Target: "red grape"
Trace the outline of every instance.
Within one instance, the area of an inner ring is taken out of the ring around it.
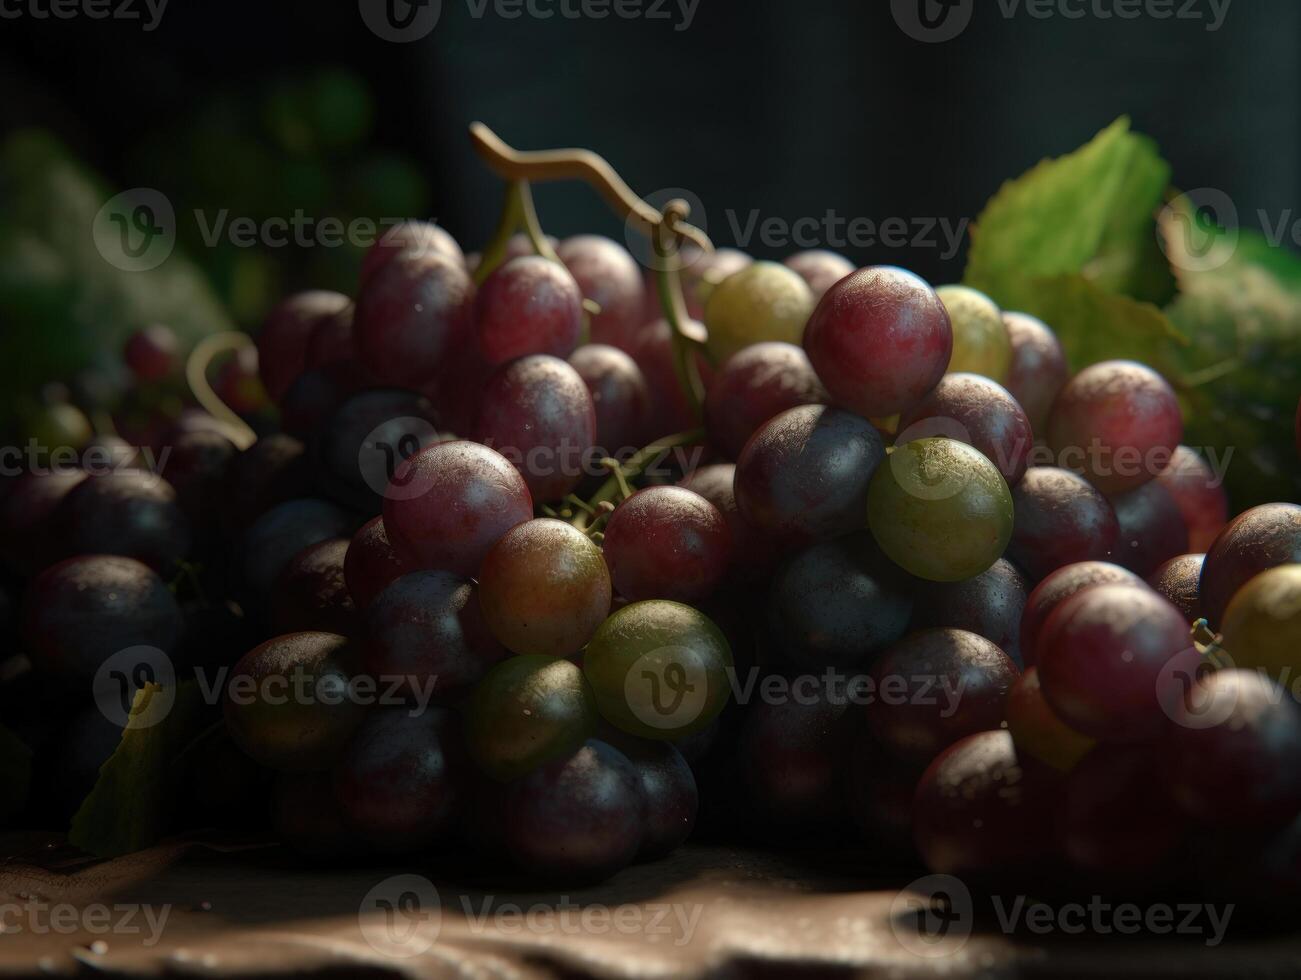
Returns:
[[[1060,567],[1079,562],[1109,559],[1114,553],[1119,533],[1118,521],[1109,502],[1082,477],[1067,470],[1054,467],[1030,467],[1012,493],[1015,516],[1012,538],[1007,554],[1037,582]]]
[[[399,252],[369,279],[358,297],[353,325],[358,359],[381,383],[414,388],[432,379],[471,338],[474,285],[462,264],[432,251]]]
[[[1193,647],[1188,623],[1179,610],[1144,585],[1106,584],[1084,589],[1060,604],[1044,625],[1038,643],[1038,666],[1044,697],[1067,725],[1103,741],[1132,741],[1158,734],[1166,721],[1158,700],[1165,667],[1178,655]]]
[[[834,252],[818,249],[812,249],[793,254],[785,259],[783,264],[795,271],[805,280],[813,293],[815,301],[820,300],[827,291],[838,282],[856,270],[855,265],[846,258]]]
[[[725,362],[710,385],[704,405],[706,423],[712,445],[730,459],[738,458],[747,441],[762,425],[780,413],[797,406],[826,403],[831,400],[803,350],[791,344],[780,342],[764,342],[743,348]]]
[[[614,456],[626,450],[637,448],[654,437],[645,431],[651,398],[647,380],[641,369],[629,354],[615,347],[602,344],[588,344],[578,348],[567,360],[585,382],[592,397],[596,421],[596,448],[605,455]]]
[[[1258,573],[1279,565],[1301,562],[1301,506],[1285,503],[1271,503],[1245,511],[1226,526],[1213,543],[1205,558],[1200,588],[1203,613],[1215,629],[1220,626],[1224,613],[1235,593]]]
[[[1007,727],[1019,752],[1059,771],[1070,772],[1091,750],[1097,741],[1070,728],[1052,710],[1043,695],[1037,667],[1029,667],[1008,693],[1006,705]]]
[[[969,735],[999,728],[1004,721],[1006,696],[1020,674],[1015,665],[1005,653],[988,640],[973,633],[952,629],[933,629],[911,634],[889,648],[874,663],[870,672],[875,682],[875,700],[865,714],[874,739],[899,761],[925,765],[948,746]]]
[[[487,380],[474,430],[476,440],[502,453],[519,469],[534,499],[542,502],[557,501],[574,490],[584,475],[583,463],[596,440],[596,422],[592,398],[582,378],[566,361],[545,355],[532,355],[500,366]]]
[[[568,356],[578,344],[583,324],[582,296],[578,284],[562,265],[539,256],[526,256],[508,261],[495,270],[480,286],[475,302],[476,332],[480,351],[488,362],[495,365],[531,354],[547,354],[563,358]]]
[[[174,332],[167,326],[155,324],[133,332],[128,339],[124,349],[124,358],[127,365],[138,379],[145,382],[158,381],[175,373],[179,367],[180,345]]]
[[[392,582],[417,569],[398,554],[389,541],[382,517],[375,517],[358,530],[351,541],[344,560],[344,574],[348,590],[357,607],[364,610],[378,594]]]
[[[741,516],[734,496],[735,465],[728,463],[704,466],[694,470],[681,479],[678,485],[702,496],[716,507],[727,522],[731,539],[729,579],[738,582],[752,582],[765,578],[772,569],[779,553],[768,538]]]
[[[880,433],[867,420],[840,409],[811,405],[793,408],[770,420],[753,435],[738,458],[735,480],[736,501],[743,517],[764,533],[795,546],[861,529],[866,523],[868,488],[873,475],[886,456]]]
[[[931,436],[944,436],[969,444],[981,452],[995,464],[1009,485],[1014,488],[1026,471],[1028,457],[1034,441],[1030,423],[1021,407],[1008,391],[996,382],[979,375],[959,372],[947,375],[916,405],[900,417],[897,444]]]
[[[1155,478],[1168,465],[1183,435],[1183,422],[1176,394],[1167,382],[1149,367],[1130,361],[1106,361],[1084,369],[1062,388],[1051,411],[1045,435],[1061,466],[1082,473],[1104,493],[1113,494],[1133,489]]]
[[[360,278],[362,287],[397,256],[405,253],[426,251],[440,254],[452,261],[464,264],[464,256],[460,247],[449,233],[433,223],[409,219],[390,228],[369,249],[363,261]]]
[[[1069,374],[1065,354],[1056,336],[1048,326],[1038,319],[1023,313],[1004,313],[1002,317],[1011,341],[1012,359],[1006,386],[1023,408],[1035,432],[1045,432],[1050,410],[1057,395],[1067,381]]]
[[[1301,811],[1301,770],[1294,764],[1301,753],[1301,711],[1285,689],[1252,669],[1216,671],[1200,680],[1179,704],[1166,737],[1162,766],[1176,804],[1188,816],[1202,825],[1247,829],[1258,829],[1286,825]]]
[[[886,417],[909,410],[938,383],[947,370],[953,347],[953,332],[947,311],[933,289],[921,279],[896,267],[873,267],[860,270],[840,281],[827,292],[808,321],[803,344],[817,373],[836,401],[866,417]]]
[[[479,598],[486,623],[500,642],[514,653],[558,657],[578,654],[611,611],[611,580],[600,550],[587,535],[561,520],[537,519],[517,525],[505,534],[486,555],[479,573]]]
[[[719,586],[730,559],[731,540],[728,525],[716,507],[700,495],[680,487],[657,486],[640,490],[616,508],[606,526],[603,549],[613,583],[620,595],[629,600],[662,599],[691,602],[706,598]]]
[[[1216,478],[1208,464],[1193,450],[1185,446],[1179,446],[1167,467],[1161,471],[1156,480],[1173,498],[1180,511],[1188,531],[1189,547],[1193,552],[1205,553],[1228,521],[1228,500],[1222,481]]]
[[[322,321],[336,315],[350,306],[349,298],[339,293],[320,290],[293,294],[275,307],[265,320],[257,338],[258,370],[267,392],[273,400],[279,401],[305,367],[307,345],[313,332]]]
[[[591,339],[594,343],[610,345],[628,352],[636,348],[636,331],[643,325],[642,313],[645,305],[644,286],[641,270],[629,252],[611,239],[596,235],[578,235],[563,240],[557,247],[557,254],[577,282],[582,296],[599,304],[600,312],[591,318]]]
[[[1020,635],[1020,647],[1025,664],[1029,666],[1037,663],[1039,638],[1045,623],[1060,604],[1084,589],[1101,584],[1141,584],[1141,580],[1129,570],[1108,562],[1083,561],[1061,567],[1044,578],[1029,594],[1021,620]]]
[[[355,309],[351,304],[336,314],[322,318],[309,335],[304,354],[304,366],[306,370],[316,369],[339,363],[352,361],[355,351],[353,328]]]
[[[667,321],[660,319],[647,324],[640,333],[637,348],[630,352],[644,373],[650,389],[651,407],[648,426],[652,433],[650,439],[687,430],[699,424],[685,395],[675,365],[672,328]],[[695,361],[706,389],[712,384],[713,372],[702,355],[696,353]],[[693,328],[704,330],[703,325],[694,322]]]
[[[1151,574],[1161,563],[1187,551],[1189,542],[1187,528],[1175,500],[1159,482],[1154,481],[1109,498],[1119,525],[1119,533],[1114,554],[1115,561],[1144,577]]]
[[[383,508],[384,525],[390,540],[403,559],[416,567],[441,569],[467,576],[476,574],[485,554],[507,530],[532,517],[532,497],[518,470],[503,456],[489,448],[468,441],[436,444],[418,452],[399,467]]]
[[[1157,592],[1178,608],[1191,623],[1201,618],[1200,587],[1200,578],[1205,556],[1200,554],[1185,554],[1170,559],[1157,568],[1147,579],[1148,584]]]

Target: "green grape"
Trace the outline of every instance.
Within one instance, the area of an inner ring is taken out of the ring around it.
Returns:
[[[1267,570],[1250,579],[1233,597],[1223,617],[1220,642],[1235,667],[1264,671],[1270,678],[1285,685],[1301,671],[1301,564],[1286,564]]]
[[[667,600],[650,600],[631,604],[611,615],[592,637],[584,657],[584,670],[603,718],[623,731],[646,738],[675,739],[699,732],[712,722],[727,704],[732,653],[724,635],[709,618],[690,606]]]
[[[598,719],[595,701],[581,670],[573,662],[540,655],[516,656],[497,665],[480,682],[471,697],[466,717],[466,744],[472,758],[488,774],[502,781],[518,777],[549,761],[569,755],[594,733]]]
[[[963,443],[945,438],[926,438],[896,447],[874,475],[868,493],[868,522],[873,535],[888,557],[907,571],[923,579],[942,582],[961,581],[984,572],[1001,557],[1012,535],[1013,505],[1010,490],[996,466],[980,452]]]
[[[44,407],[34,414],[28,425],[30,438],[36,439],[37,445],[46,451],[68,447],[79,450],[87,445],[94,435],[90,422],[79,408],[69,403],[59,403]]]
[[[804,279],[791,269],[773,262],[755,262],[725,279],[712,290],[705,307],[705,322],[708,329],[707,348],[718,364],[742,348],[761,342],[781,341],[797,345],[801,343],[805,325],[814,307],[813,294]]]
[[[1001,383],[1006,381],[1011,367],[1012,357],[1011,341],[999,307],[989,297],[969,287],[951,285],[938,288],[937,293],[949,313],[953,332],[953,351],[948,369],[950,373],[967,372],[979,374]]]

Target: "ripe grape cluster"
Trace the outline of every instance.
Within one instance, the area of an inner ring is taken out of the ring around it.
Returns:
[[[663,316],[648,278],[623,246],[593,235],[540,243],[519,235],[487,258],[466,254],[442,228],[415,221],[394,228],[368,254],[355,297],[317,291],[288,296],[257,334],[257,371],[280,420],[242,447],[224,422],[192,409],[151,441],[170,453],[152,473],[128,444],[112,473],[31,473],[6,482],[0,502],[0,541],[22,601],[17,630],[29,667],[3,682],[2,718],[83,793],[117,740],[99,695],[105,665],[135,648],[160,654],[164,686],[224,667],[180,819],[268,825],[289,845],[313,859],[424,854],[461,846],[549,881],[592,880],[670,853],[694,832],[735,841],[867,840],[883,859],[960,875],[1039,874],[1064,868],[1113,883],[1180,881],[1201,871],[1208,887],[1230,888],[1246,869],[1292,889],[1301,884],[1301,713],[1287,684],[1301,663],[1301,506],[1279,502],[1229,519],[1228,500],[1206,461],[1186,445],[1177,393],[1151,368],[1123,360],[1084,365],[1073,376],[1051,327],[964,286],[938,288],[897,267],[856,268],[831,252],[799,253],[779,265],[732,251],[682,253],[686,325]],[[143,384],[177,372],[176,340],[154,327],[129,342],[125,361]],[[700,375],[704,398],[680,384],[684,362]],[[39,814],[69,816],[66,792]]]

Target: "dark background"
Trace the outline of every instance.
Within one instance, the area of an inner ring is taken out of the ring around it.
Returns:
[[[355,0],[197,3],[172,0],[155,32],[128,21],[0,19],[0,128],[35,125],[52,129],[114,186],[141,183],[140,145],[184,120],[216,92],[250,101],[276,79],[319,66],[346,66],[369,83],[376,106],[370,144],[410,156],[428,182],[427,209],[472,249],[489,237],[499,203],[499,184],[474,160],[464,133],[467,122],[481,118],[519,148],[584,144],[606,155],[637,191],[685,187],[704,202],[716,242],[732,244],[727,211],[793,220],[834,210],[840,217],[961,219],[974,216],[1003,180],[1083,142],[1121,113],[1158,140],[1181,188],[1216,187],[1233,197],[1246,225],[1261,208],[1277,216],[1301,199],[1298,115],[1301,8],[1294,0],[1234,0],[1222,30],[1209,33],[1206,20],[1005,18],[996,0],[977,0],[971,26],[947,44],[919,44],[899,30],[886,0],[700,0],[691,28],[679,31],[672,20],[471,17],[465,0],[445,0],[439,26],[422,42],[402,45],[381,41],[363,25]],[[588,229],[622,237],[622,226],[581,186],[553,186],[538,191],[544,226],[557,235]],[[960,277],[961,257],[946,259],[938,249],[844,248],[858,263],[894,260],[940,282]],[[750,242],[747,249],[761,256],[793,251]]]

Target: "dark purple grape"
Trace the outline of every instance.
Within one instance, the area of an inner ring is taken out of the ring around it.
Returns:
[[[911,634],[889,648],[874,663],[870,672],[875,684],[875,699],[865,716],[876,741],[902,763],[926,765],[946,747],[967,736],[999,728],[1004,723],[1007,694],[1020,675],[1008,655],[982,636],[956,629],[934,629]]]
[[[362,392],[348,398],[329,418],[317,434],[313,447],[320,485],[330,497],[351,508],[370,514],[379,513],[389,485],[398,467],[407,459],[438,438],[433,407],[429,400],[414,392],[396,389],[381,389]]]
[[[703,466],[686,475],[678,485],[699,494],[716,507],[727,522],[731,537],[730,566],[727,576],[727,581],[740,583],[755,582],[765,579],[771,571],[778,557],[778,551],[770,540],[741,516],[734,497],[735,465],[728,463]]]
[[[1133,746],[1117,747],[1103,744],[1094,749],[1068,774],[1059,825],[1061,844],[1068,860],[1078,869],[1124,880],[1142,881],[1171,862],[1182,843],[1184,823],[1174,807],[1162,776],[1163,762],[1151,748]]]
[[[1047,620],[1060,604],[1085,588],[1105,584],[1141,584],[1141,580],[1131,572],[1117,565],[1106,562],[1089,561],[1067,565],[1051,573],[1029,594],[1021,620],[1020,647],[1024,664],[1028,667],[1037,662],[1039,637]]]
[[[305,498],[286,502],[272,508],[255,521],[241,539],[242,567],[244,580],[258,598],[268,596],[272,587],[294,556],[307,547],[329,539],[349,536],[353,523],[346,513],[334,505],[322,500]]]
[[[557,519],[536,519],[516,526],[497,542],[484,560],[478,578],[480,604],[489,627],[502,644],[515,653],[565,657],[578,654],[610,612],[612,595],[610,576],[600,549],[586,534]]]
[[[121,470],[90,478],[80,483],[66,495],[52,519],[60,526],[66,554],[115,554],[135,558],[159,570],[170,569],[188,554],[191,541],[190,525],[178,503],[175,490],[164,479],[141,471]]]
[[[736,501],[743,517],[763,532],[791,547],[831,538],[865,527],[868,489],[872,476],[886,456],[880,433],[867,420],[842,410],[820,406],[804,406],[790,409],[765,424],[752,438],[738,458],[735,480]]]
[[[399,682],[403,695],[409,698],[433,694],[443,701],[465,691],[507,654],[484,622],[474,583],[442,571],[424,571],[404,575],[385,587],[370,603],[366,611],[367,639],[364,658],[367,673],[386,686]]]
[[[1034,439],[1029,420],[1021,407],[1008,391],[996,382],[979,375],[960,372],[946,375],[932,391],[900,418],[896,443],[903,444],[913,440],[933,436],[945,436],[973,446],[993,462],[1010,487],[1015,487],[1024,475]]]
[[[271,597],[270,623],[277,634],[314,630],[345,635],[355,634],[360,626],[356,607],[348,591],[344,577],[344,559],[350,543],[347,538],[333,538],[307,547],[294,556],[285,567],[275,584]]]
[[[1027,572],[1033,581],[1039,581],[1058,568],[1079,562],[1108,560],[1114,554],[1119,531],[1118,521],[1109,502],[1080,475],[1054,467],[1031,467],[1012,492],[1015,517],[1012,537],[1006,555]]]
[[[446,710],[432,709],[415,712],[398,706],[371,710],[333,768],[333,791],[344,822],[371,850],[384,853],[416,852],[447,839],[456,827],[464,800],[464,766],[459,757],[457,720]]]
[[[682,602],[696,602],[709,596],[719,585],[730,561],[731,540],[728,525],[716,507],[700,495],[680,487],[658,486],[640,490],[619,506],[610,517],[605,530],[603,549],[612,582],[620,595],[629,600],[670,599]]]
[[[240,531],[252,524],[262,513],[279,504],[311,493],[311,468],[303,445],[299,440],[283,434],[272,434],[261,438],[233,458],[228,466],[223,485],[223,522],[228,531]]]
[[[364,372],[354,361],[332,363],[319,368],[308,368],[292,383],[279,403],[282,429],[287,434],[299,439],[308,439],[326,424],[327,419],[350,397],[364,388]]]
[[[869,533],[858,532],[835,540],[816,544],[795,555],[775,574],[769,595],[768,617],[776,657],[782,662],[801,669],[820,670],[830,666],[843,667],[857,665],[902,637],[913,609],[911,580],[883,556]]]
[[[1002,875],[1034,871],[1054,855],[1053,806],[1056,796],[1052,782],[1036,772],[1029,771],[1018,756],[1009,732],[990,731],[972,735],[953,745],[932,762],[918,784],[914,799],[914,841],[928,868],[934,873],[958,875],[994,873]]]
[[[764,836],[779,831],[785,840],[789,834],[822,831],[842,825],[848,816],[842,776],[853,724],[846,701],[832,697],[830,691],[819,691],[819,696],[757,701],[748,707],[734,758],[747,799],[746,824],[757,823],[757,828]]]
[[[1218,536],[1207,553],[1203,569],[1200,590],[1203,612],[1213,627],[1218,628],[1230,601],[1239,589],[1260,572],[1284,564],[1301,562],[1301,506],[1285,503],[1271,503],[1253,508],[1236,517]]]
[[[322,632],[300,632],[272,638],[245,654],[234,666],[225,689],[224,712],[227,728],[242,750],[261,765],[281,772],[315,772],[331,766],[365,716],[365,709],[352,689],[352,676],[358,656],[346,637]]]
[[[1012,659],[1019,667],[1022,663],[1020,640],[1021,619],[1030,588],[1024,576],[1011,562],[1001,559],[985,572],[965,581],[950,583],[917,582],[914,588],[915,599],[912,626],[916,628],[950,628],[970,631],[990,640]]]
[[[324,318],[318,323],[309,336],[304,353],[304,372],[346,363],[352,363],[355,353],[353,326],[355,308],[351,304],[334,315]],[[365,374],[358,365],[353,364],[353,370]]]
[[[866,417],[888,417],[908,410],[936,386],[948,368],[953,348],[953,330],[946,308],[930,285],[909,272],[889,266],[859,269],[830,288],[818,304],[805,329],[803,344],[817,373],[837,403]]]
[[[382,383],[399,387],[418,387],[432,379],[454,354],[471,340],[474,285],[462,263],[436,251],[398,251],[366,280],[357,301],[354,330],[358,360]]]
[[[639,852],[646,828],[646,807],[637,770],[624,755],[605,743],[592,739],[566,758],[551,763],[506,786],[504,841],[509,856],[520,868],[545,880],[582,882],[603,880],[629,864]]]
[[[465,258],[461,248],[450,233],[432,222],[408,220],[390,227],[370,248],[363,260],[360,279],[363,288],[370,279],[399,255],[414,252],[432,252],[443,256],[451,261],[464,264]]]
[[[596,421],[596,446],[604,455],[615,456],[628,449],[637,447],[654,438],[645,431],[650,402],[650,394],[647,379],[630,355],[615,347],[601,344],[588,344],[578,348],[567,360],[585,382],[592,397]]]
[[[306,347],[311,334],[323,320],[336,315],[351,305],[349,298],[339,293],[319,290],[291,295],[274,308],[264,322],[257,338],[258,371],[267,392],[273,400],[279,401],[291,384],[305,369]]]
[[[566,361],[544,355],[533,355],[502,365],[487,379],[474,432],[476,440],[500,452],[520,470],[535,501],[557,501],[573,490],[584,476],[583,464],[596,441],[596,423],[592,398],[582,378]]]
[[[1023,408],[1035,432],[1046,431],[1048,416],[1055,398],[1068,379],[1069,373],[1065,354],[1056,336],[1048,326],[1036,318],[1023,313],[1005,312],[1002,317],[1011,343],[1012,359],[1006,386]]]
[[[1301,770],[1294,764],[1301,753],[1301,711],[1285,689],[1254,670],[1216,671],[1195,682],[1175,710],[1172,727],[1167,728],[1161,767],[1176,805],[1191,819],[1204,826],[1254,830],[1285,826],[1301,812]]]
[[[583,325],[583,297],[578,284],[562,265],[537,255],[514,258],[498,267],[480,286],[475,302],[476,335],[480,351],[488,362],[495,365],[533,354],[544,354],[562,358],[569,356],[578,345]]]
[[[1189,542],[1187,528],[1174,497],[1157,481],[1152,481],[1137,488],[1108,498],[1120,526],[1113,560],[1141,576],[1147,577],[1163,562],[1185,552]]]
[[[182,630],[182,615],[172,594],[158,575],[141,562],[122,556],[90,555],[68,559],[45,570],[33,581],[22,601],[26,650],[39,669],[57,678],[67,691],[89,697],[98,669],[112,656],[135,646],[153,647],[165,654],[172,653]]]
[[[0,501],[0,551],[11,568],[22,575],[32,575],[56,559],[59,553],[58,528],[52,517],[69,492],[89,477],[83,470],[71,470],[56,470],[46,473],[24,473],[13,480],[12,485]]]
[[[1068,382],[1055,399],[1045,434],[1060,465],[1083,474],[1104,493],[1113,494],[1131,490],[1155,478],[1168,464],[1183,435],[1183,424],[1177,396],[1168,383],[1149,367],[1130,361],[1107,361],[1087,367]]]
[[[1228,521],[1228,498],[1221,477],[1216,477],[1207,462],[1193,450],[1179,445],[1167,467],[1155,479],[1174,499],[1183,517],[1189,536],[1189,549],[1194,552],[1205,553]]]
[[[484,557],[496,541],[512,527],[532,518],[533,504],[529,489],[519,471],[504,456],[489,448],[468,441],[435,444],[420,451],[399,467],[384,503],[383,518],[388,537],[402,558],[415,567],[441,569],[468,577],[476,574]]]
[[[344,573],[348,591],[357,607],[364,610],[378,594],[392,582],[417,569],[399,555],[390,543],[381,517],[376,517],[359,529],[352,539],[344,559]]]
[[[144,382],[158,381],[175,373],[179,366],[180,346],[174,331],[165,325],[154,324],[135,331],[128,337],[124,350],[124,358],[128,367],[137,378]]]
[[[557,254],[578,283],[582,296],[599,304],[600,312],[591,318],[591,338],[594,343],[611,345],[626,351],[635,348],[637,331],[643,324],[644,286],[640,268],[629,252],[611,239],[595,235],[578,235],[566,239],[557,246]]]
[[[707,428],[712,445],[730,459],[738,458],[750,437],[769,420],[789,409],[804,405],[827,404],[831,398],[815,373],[804,351],[795,345],[781,342],[764,342],[745,347],[730,357],[722,366],[709,387],[704,407]]]
[[[1159,699],[1171,660],[1192,649],[1189,625],[1178,609],[1140,583],[1099,585],[1082,590],[1059,604],[1043,626],[1038,642],[1037,663],[1044,696],[1055,713],[1072,728],[1103,741],[1128,742],[1156,736],[1166,722]]]
[[[1205,556],[1198,554],[1185,554],[1166,561],[1147,579],[1148,585],[1179,609],[1191,623],[1201,618],[1200,579]]]
[[[846,258],[834,252],[818,249],[813,249],[794,254],[786,258],[783,264],[795,271],[807,282],[816,300],[820,300],[827,291],[838,282],[855,271],[855,265]]]
[[[638,856],[639,861],[653,860],[670,855],[689,838],[694,828],[699,806],[699,796],[695,776],[686,758],[673,743],[635,738],[616,731],[608,740],[611,745],[627,757],[637,772],[641,790],[646,802],[646,826]]]
[[[218,432],[193,432],[180,435],[171,446],[165,448],[168,457],[158,459],[162,474],[175,490],[178,503],[192,527],[203,533],[207,516],[217,510],[221,501],[223,484],[227,470],[238,451],[229,438]]]

